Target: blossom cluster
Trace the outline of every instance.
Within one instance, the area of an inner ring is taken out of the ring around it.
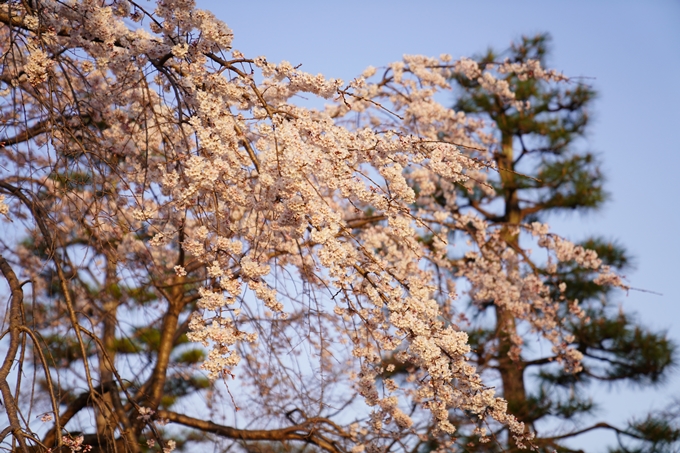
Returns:
[[[495,168],[488,160],[493,140],[482,123],[435,101],[438,91],[447,90],[452,76],[465,76],[516,108],[514,92],[497,73],[562,81],[566,79],[532,61],[526,64],[502,62],[483,68],[468,58],[408,56],[378,72],[373,67],[351,82],[309,74],[287,62],[273,63],[262,57],[249,59],[231,49],[232,34],[227,26],[189,0],[160,0],[147,30],[127,28],[126,19],[138,21],[143,14],[130,1],[102,8],[96,1],[46,2],[39,23],[25,16],[26,30],[42,27],[53,32],[36,51],[5,72],[15,84],[28,90],[45,89],[54,78],[70,81],[55,105],[35,102],[34,118],[83,109],[78,115],[52,120],[47,155],[35,164],[48,169],[56,159],[75,176],[77,165],[93,165],[92,185],[77,192],[55,175],[29,176],[53,197],[53,209],[68,213],[58,222],[61,235],[83,230],[92,244],[115,244],[118,272],[156,282],[159,298],[184,289],[194,312],[187,320],[188,338],[209,350],[201,367],[212,380],[242,372],[261,395],[277,395],[280,402],[299,394],[282,356],[298,354],[295,339],[305,343],[309,357],[318,357],[324,385],[356,389],[370,411],[365,434],[352,436],[360,447],[388,431],[415,432],[429,416],[437,433],[455,434],[449,411],[458,410],[505,425],[519,442],[530,442],[531,433],[507,411],[507,404],[489,388],[469,361],[468,337],[449,316],[456,304],[455,279],[465,279],[473,303],[491,302],[547,339],[568,371],[579,370],[580,354],[570,346],[547,278],[532,270],[527,254],[508,245],[507,232],[458,207],[459,190],[493,191],[486,179]],[[573,261],[597,273],[597,284],[624,285],[593,253],[550,233],[544,224],[510,226],[529,233],[554,262]],[[300,94],[330,101],[324,110],[303,108],[293,101]],[[405,380],[389,379],[388,355],[409,370]],[[41,281],[39,260],[26,251],[21,255],[39,286]],[[453,237],[463,237],[467,247],[460,259],[453,259]],[[0,194],[0,213],[8,214],[16,200]],[[510,356],[519,358],[523,344],[517,335]],[[148,421],[154,410],[140,407],[139,418]],[[573,316],[584,316],[576,301],[571,302]],[[81,451],[79,442],[64,439],[72,451]],[[445,289],[438,280],[442,272],[447,273]],[[56,64],[57,58],[68,58],[68,64]]]

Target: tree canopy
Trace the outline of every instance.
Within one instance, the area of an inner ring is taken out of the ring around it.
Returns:
[[[0,263],[7,296],[0,381],[5,426],[0,433],[3,449],[25,452],[68,451],[133,452],[204,448],[266,451],[298,449],[333,452],[446,450],[465,437],[470,449],[498,446],[535,447],[531,421],[520,411],[517,418],[479,367],[479,337],[469,330],[467,299],[500,312],[501,360],[519,361],[524,347],[514,329],[519,325],[552,351],[555,379],[569,379],[588,369],[578,329],[591,314],[570,291],[574,274],[592,288],[626,287],[607,256],[556,235],[539,218],[489,218],[471,204],[511,189],[497,182],[525,180],[496,157],[505,144],[474,111],[474,101],[453,110],[435,100],[436,93],[450,89],[452,79],[477,85],[505,111],[532,112],[520,91],[507,77],[580,93],[584,88],[535,59],[494,61],[409,56],[380,70],[372,67],[350,82],[305,73],[291,64],[243,55],[231,46],[233,35],[227,26],[189,0],[158,0],[153,11],[131,0],[91,1],[22,0],[1,3],[0,140],[0,212],[3,216]],[[570,193],[556,172],[550,191],[534,203],[565,203]],[[327,99],[324,110],[304,108],[294,102],[299,94]],[[578,119],[561,127],[578,129]],[[579,273],[564,275],[571,265]],[[548,146],[560,146],[557,135]]]

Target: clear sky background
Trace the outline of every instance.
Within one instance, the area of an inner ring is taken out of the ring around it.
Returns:
[[[635,311],[646,326],[668,330],[676,343],[680,342],[680,1],[548,1],[374,1],[368,0],[320,1],[247,1],[199,0],[200,8],[211,10],[231,27],[235,34],[234,47],[249,57],[264,55],[272,62],[287,60],[307,72],[350,80],[370,65],[381,66],[400,59],[403,54],[470,56],[489,48],[504,49],[520,35],[548,31],[554,36],[551,66],[570,76],[588,76],[600,95],[594,106],[594,119],[584,148],[597,152],[603,160],[611,200],[601,211],[584,216],[556,217],[550,222],[555,231],[575,241],[594,234],[619,240],[635,258],[636,270],[628,275],[631,286],[663,294],[659,296],[634,290],[616,300],[627,311]],[[668,405],[673,397],[680,399],[680,370],[676,370],[672,379],[657,391],[623,387],[593,389],[602,408],[592,421],[606,420],[622,425],[628,418]],[[605,445],[614,443],[614,436],[600,432],[584,436],[572,444],[591,452],[606,451]]]

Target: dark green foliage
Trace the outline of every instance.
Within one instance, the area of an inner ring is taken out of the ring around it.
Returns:
[[[586,366],[585,373],[599,380],[610,381],[627,380],[643,386],[660,384],[666,376],[667,368],[673,364],[674,346],[667,337],[665,332],[657,333],[649,331],[636,324],[623,313],[611,317],[604,308],[597,312],[589,311],[591,322],[572,327],[579,350],[589,359],[586,363],[597,362],[598,366]]]
[[[642,418],[635,418],[630,421],[624,431],[618,434],[620,445],[616,448],[608,450],[611,453],[677,453],[680,440],[680,429],[678,429],[678,423],[680,420],[680,402],[675,401],[669,410],[656,414],[650,414]]]
[[[602,185],[603,179],[594,156],[589,153],[565,156],[559,159],[546,159],[541,163],[536,177],[538,181],[531,180],[535,189],[544,189],[537,201],[542,213],[547,213],[554,209],[575,209],[598,208],[606,199],[606,194],[603,190]]]
[[[196,392],[210,387],[210,382],[206,377],[193,376],[187,379],[186,376],[177,375],[168,377],[165,386],[165,391],[161,403],[161,408],[169,408],[175,404],[180,398],[190,395]]]
[[[188,365],[200,363],[205,359],[205,351],[202,349],[195,348],[184,351],[173,358],[173,362],[180,364],[184,364]]]
[[[587,108],[595,97],[595,92],[586,85],[575,83],[567,90],[536,79],[520,80],[515,74],[508,74],[505,78],[515,92],[517,100],[530,103],[530,108],[519,111],[483,89],[476,80],[470,80],[460,75],[455,81],[460,88],[460,96],[453,109],[487,118],[495,124],[501,145],[510,147],[510,162],[500,166],[509,168],[517,174],[511,181],[496,180],[493,184],[496,189],[497,197],[484,197],[476,199],[477,203],[486,204],[491,203],[498,197],[506,198],[510,191],[521,191],[520,202],[523,217],[529,221],[545,219],[546,214],[554,211],[596,209],[607,199],[602,186],[604,179],[599,168],[599,163],[593,153],[576,151],[572,143],[585,134],[585,130],[590,118]],[[507,58],[512,62],[524,62],[530,59],[540,60],[544,67],[548,51],[549,35],[538,35],[531,38],[522,38],[521,43],[513,45],[508,52]],[[488,63],[502,60],[490,49],[479,61],[481,68]],[[497,149],[496,158],[509,150]],[[461,191],[462,196],[469,196]]]
[[[65,189],[71,191],[79,191],[88,186],[92,183],[92,179],[87,173],[77,172],[69,172],[67,173],[55,173],[51,175],[53,180],[61,185]]]
[[[138,343],[129,338],[117,338],[114,343],[114,349],[116,353],[123,354],[135,354],[139,353],[143,350]]]
[[[60,334],[55,334],[43,337],[44,344],[43,353],[47,359],[48,363],[56,368],[63,368],[68,367],[74,362],[82,360],[79,343],[73,337]],[[95,347],[90,347],[88,353],[95,353]],[[92,346],[90,343],[88,346]]]
[[[530,101],[531,107],[520,112],[516,108],[505,105],[495,96],[482,89],[477,81],[460,76],[455,80],[462,89],[460,97],[454,106],[455,110],[485,115],[492,119],[501,134],[514,137],[524,141],[520,146],[523,154],[560,155],[570,150],[571,143],[584,133],[589,117],[586,107],[595,97],[595,93],[588,85],[576,84],[571,88],[565,90],[531,78],[523,81],[513,74],[509,74],[506,78],[516,95],[516,99],[522,101]],[[505,57],[512,62],[525,62],[531,59],[545,63],[550,39],[547,33],[530,38],[523,37],[520,43],[512,45]],[[493,50],[489,50],[486,55],[478,59],[481,67],[501,59]]]

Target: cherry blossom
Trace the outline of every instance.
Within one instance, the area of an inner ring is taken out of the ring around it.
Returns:
[[[463,312],[463,295],[475,303],[494,303],[525,323],[552,346],[567,371],[578,371],[581,354],[570,347],[546,276],[532,271],[528,247],[518,250],[506,243],[505,231],[458,207],[458,190],[491,190],[486,177],[496,170],[487,157],[493,141],[484,124],[434,100],[455,74],[471,78],[512,106],[516,98],[498,72],[571,84],[565,77],[533,61],[525,65],[501,62],[482,68],[467,58],[409,56],[384,68],[369,68],[351,82],[307,73],[290,63],[246,56],[231,48],[232,31],[209,12],[198,10],[191,0],[159,0],[153,13],[132,1],[99,2],[42,0],[34,12],[3,4],[3,37],[14,37],[2,70],[3,105],[0,212],[11,222],[25,224],[31,240],[63,251],[42,259],[18,244],[4,247],[37,296],[47,291],[44,259],[67,260],[66,243],[85,244],[110,263],[91,272],[141,287],[143,282],[172,316],[162,318],[170,337],[181,335],[179,313],[188,306],[187,337],[208,350],[200,367],[211,380],[232,378],[258,402],[270,401],[251,411],[270,420],[270,429],[289,423],[275,412],[294,398],[301,414],[314,411],[314,399],[330,394],[327,405],[350,405],[352,391],[362,396],[364,417],[326,422],[309,414],[303,423],[326,423],[330,441],[308,437],[329,452],[336,444],[353,451],[378,451],[385,439],[401,437],[405,445],[422,435],[456,435],[448,413],[458,409],[489,423],[503,424],[518,441],[530,447],[532,434],[507,411],[507,405],[468,362],[468,338],[451,315]],[[597,272],[596,284],[626,286],[592,253],[550,232],[548,225],[508,225],[549,262],[574,261]],[[149,398],[148,406],[139,406],[130,434],[152,428],[155,417],[188,425],[188,419],[159,410],[164,379],[155,375],[138,389],[118,383],[131,402]],[[75,322],[85,325],[93,304],[84,286],[72,292],[72,314],[54,323],[55,330]],[[103,376],[117,380],[103,352],[87,378],[93,393]],[[304,108],[294,102],[299,95],[319,97],[329,102],[324,110]],[[317,388],[306,395],[291,375],[309,375],[320,375]],[[86,450],[81,438],[60,440],[74,451]],[[389,378],[396,365],[407,370],[405,379]],[[154,368],[160,377],[172,366],[169,349],[165,365]],[[519,355],[524,345],[518,336],[510,355]],[[10,113],[16,96],[22,96],[22,109]],[[576,301],[571,301],[571,315],[584,316]],[[456,281],[466,281],[465,294],[456,294]],[[176,442],[168,439],[162,451],[174,451]],[[86,328],[104,331],[105,320]]]

